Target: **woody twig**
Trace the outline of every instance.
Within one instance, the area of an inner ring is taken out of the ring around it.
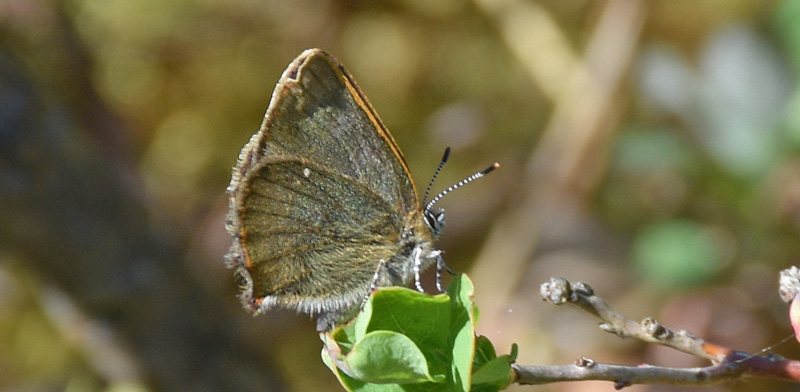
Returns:
[[[710,366],[695,368],[673,368],[648,365],[627,366],[598,363],[588,358],[579,358],[573,365],[559,366],[535,366],[513,365],[518,384],[540,384],[564,381],[599,380],[613,381],[617,389],[636,384],[704,385],[751,376],[772,377],[796,382],[800,381],[800,361],[790,360],[770,352],[754,355],[710,343],[686,331],[675,331],[658,323],[654,318],[646,318],[640,322],[627,318],[596,295],[588,284],[580,282],[573,284],[562,278],[551,278],[550,282],[542,284],[540,291],[542,298],[556,305],[570,304],[602,320],[599,328],[624,338],[635,338],[648,343],[659,344],[710,361]]]

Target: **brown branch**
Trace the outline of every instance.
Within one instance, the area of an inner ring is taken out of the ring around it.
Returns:
[[[706,342],[686,331],[680,331],[676,332],[660,324],[652,318],[646,318],[640,322],[628,318],[606,303],[593,293],[593,289],[587,284],[580,282],[573,284],[562,278],[551,278],[550,282],[542,285],[540,293],[543,298],[557,305],[568,303],[603,320],[599,328],[624,338],[635,338],[650,343],[667,346],[688,354],[707,359],[715,363],[723,361],[728,352],[711,347],[706,350]]]
[[[521,366],[516,364],[512,366],[519,376],[518,383],[531,385],[556,382],[598,380],[613,381],[617,390],[634,384],[661,384],[695,386],[706,385],[741,376],[741,370],[723,365],[717,365],[701,368],[674,368],[645,365],[635,366],[626,366],[597,363],[590,359],[581,357],[573,365],[561,366]]]
[[[513,365],[518,384],[540,384],[563,381],[602,380],[614,381],[616,389],[635,384],[662,384],[694,386],[703,385],[738,379],[747,376],[771,377],[795,382],[800,381],[800,361],[787,359],[773,353],[754,355],[710,343],[686,331],[675,331],[650,318],[637,322],[626,317],[594,294],[593,289],[587,284],[580,282],[573,284],[562,278],[551,278],[550,282],[542,284],[540,291],[542,297],[556,305],[568,303],[601,319],[600,328],[624,338],[629,337],[675,349],[711,361],[711,366],[699,368],[672,368],[647,365],[624,366],[597,363],[587,358],[579,358],[575,364],[566,366],[533,366]]]

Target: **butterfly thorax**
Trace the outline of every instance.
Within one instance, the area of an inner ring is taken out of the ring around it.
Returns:
[[[420,272],[435,263],[440,252],[434,248],[434,244],[443,226],[443,212],[429,215],[415,210],[410,217],[409,222],[404,228],[398,238],[398,251],[390,260],[386,260],[383,271],[377,272],[376,287],[393,286],[407,286],[414,280],[417,273],[416,267]],[[434,226],[430,226],[428,222],[434,222]]]

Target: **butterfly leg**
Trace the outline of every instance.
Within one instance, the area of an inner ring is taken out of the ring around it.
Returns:
[[[422,249],[419,247],[415,247],[412,253],[414,277],[415,277],[415,288],[420,292],[424,292],[424,288],[422,286],[420,279],[420,275],[422,263]]]
[[[439,292],[444,292],[442,285],[442,274],[443,276],[442,270],[447,271],[450,275],[455,275],[455,272],[450,269],[441,255],[443,253],[440,251],[435,251],[436,263],[436,287]]]
[[[378,283],[382,272],[385,270],[387,262],[383,259],[381,259],[375,272],[369,289],[365,297],[364,297],[360,306],[360,308],[362,311],[365,305],[373,291],[378,287]]]

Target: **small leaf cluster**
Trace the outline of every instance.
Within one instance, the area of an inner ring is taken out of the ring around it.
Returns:
[[[475,334],[478,311],[472,302],[473,284],[465,275],[458,275],[445,293],[433,296],[405,288],[397,287],[379,289],[373,293],[355,320],[321,336],[325,345],[322,354],[323,360],[348,391],[410,391],[497,391],[506,387],[512,380],[511,364],[516,356],[516,345],[510,355],[497,356],[493,344],[486,338]]]

